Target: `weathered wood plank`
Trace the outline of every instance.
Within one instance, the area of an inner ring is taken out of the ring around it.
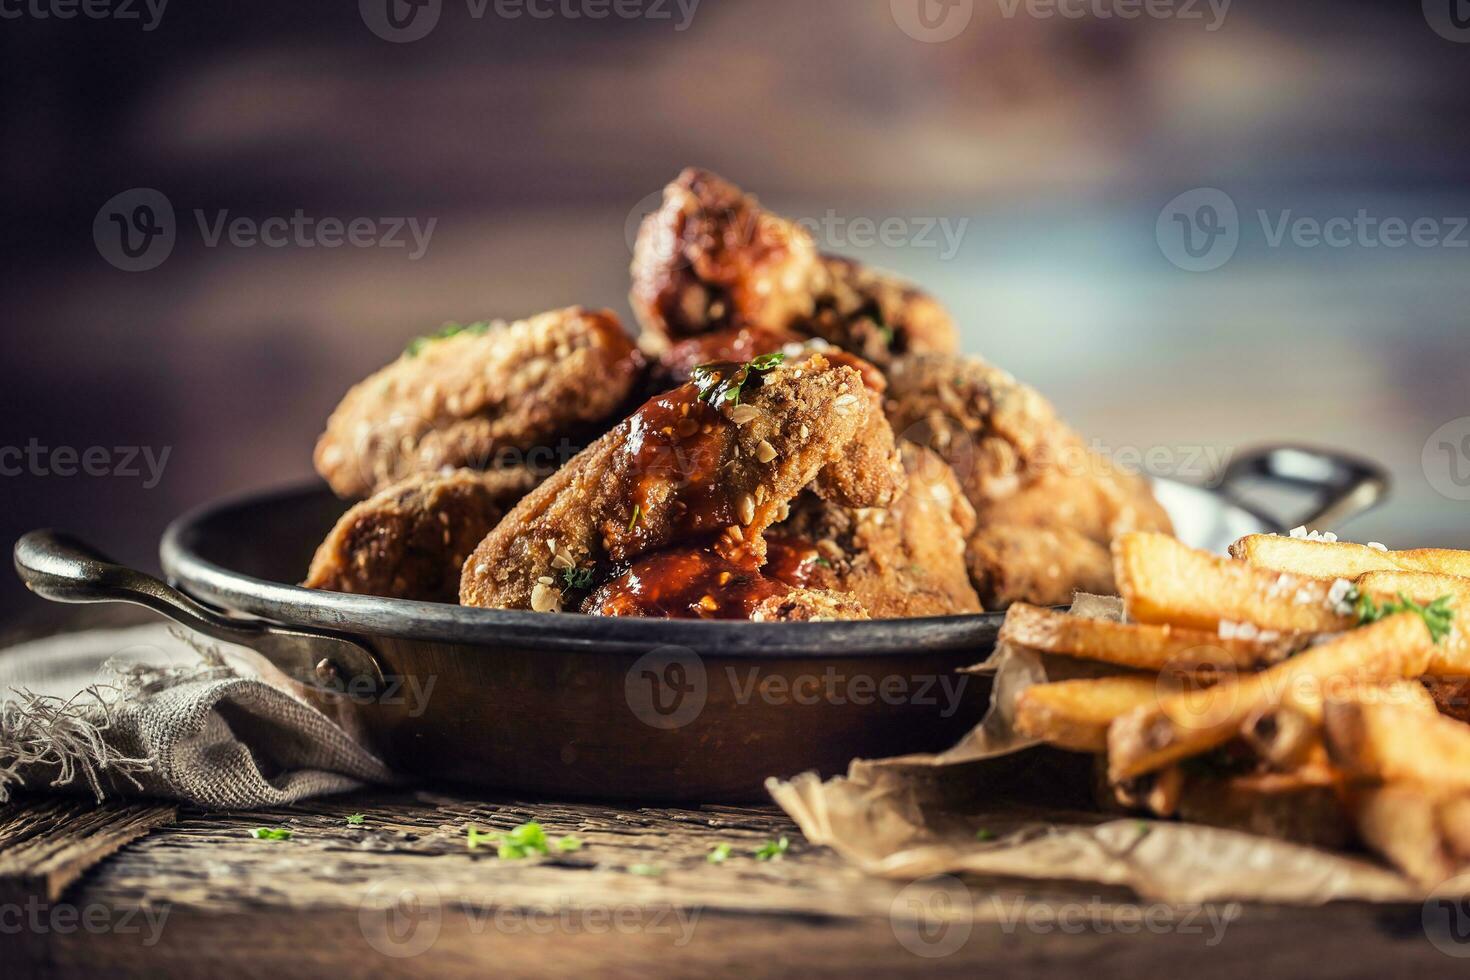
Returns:
[[[13,901],[37,894],[52,902],[86,870],[130,842],[174,820],[178,811],[173,805],[137,804],[97,804],[83,799],[51,798],[13,804],[0,810],[0,900]]]
[[[578,971],[615,976],[805,975],[974,975],[983,970],[1014,977],[1086,970],[1090,977],[1189,974],[1195,980],[1259,970],[1262,964],[1293,975],[1390,975],[1442,968],[1451,962],[1425,938],[1418,910],[1348,905],[1323,909],[1225,908],[1207,912],[1138,906],[1122,892],[1060,883],[1042,887],[970,878],[903,885],[862,876],[825,849],[809,846],[774,807],[634,808],[473,798],[441,793],[379,793],[327,799],[280,810],[222,814],[191,811],[114,852],[66,891],[63,904],[40,908],[41,924],[16,948],[38,969],[61,974],[101,971],[114,975],[422,976],[534,976]],[[465,825],[501,830],[537,819],[553,838],[575,832],[585,848],[539,860],[508,861],[465,847]],[[58,931],[45,917],[58,910],[98,914],[100,927]],[[792,843],[784,861],[758,862],[749,855],[762,844],[784,834]],[[289,826],[291,841],[255,841],[248,832],[259,826]],[[41,820],[11,812],[0,825],[17,840],[35,835],[15,829]],[[733,856],[718,866],[705,858],[716,843],[729,843]],[[355,812],[365,815],[361,828],[345,822]],[[658,870],[655,875],[633,873],[642,864]],[[39,802],[34,809],[73,804]]]

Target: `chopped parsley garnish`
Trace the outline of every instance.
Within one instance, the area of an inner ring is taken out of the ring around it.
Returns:
[[[491,326],[490,322],[477,322],[469,324],[449,323],[436,333],[419,337],[411,341],[405,349],[404,354],[410,358],[416,357],[430,344],[462,334],[477,335],[482,335],[488,332]]]
[[[629,524],[627,529],[628,533],[632,533],[638,525],[642,516],[641,504],[635,504]]]
[[[467,827],[467,834],[466,843],[469,850],[476,850],[482,845],[489,845],[497,842],[500,836],[498,833],[488,832],[481,832],[472,824]]]
[[[640,876],[651,877],[661,876],[663,873],[663,869],[657,866],[648,864],[636,864],[631,866],[627,869],[629,873]]]
[[[276,828],[256,828],[251,831],[251,837],[260,840],[282,841],[292,839],[293,833],[290,829],[282,827]]]
[[[1439,644],[1453,631],[1455,616],[1453,608],[1453,596],[1445,595],[1426,605],[1419,604],[1400,592],[1398,602],[1389,601],[1380,604],[1369,594],[1358,594],[1355,606],[1360,626],[1372,624],[1399,613],[1410,612],[1417,614],[1425,623],[1435,643]]]
[[[832,563],[824,557],[818,556],[814,556],[803,560],[800,564],[813,564],[828,568],[833,568]]]
[[[755,860],[762,861],[781,860],[786,854],[789,848],[789,841],[787,837],[783,836],[775,841],[769,841],[754,853]]]
[[[982,828],[975,833],[975,839],[982,842],[991,841],[996,838],[996,834],[992,831],[988,829]]]
[[[468,825],[466,844],[471,851],[483,845],[496,845],[498,857],[503,860],[518,860],[533,856],[544,856],[549,854],[553,845],[538,822],[531,821],[516,827],[507,833],[481,832],[473,825]],[[558,851],[567,852],[579,850],[584,846],[583,841],[573,835],[569,835],[556,841],[555,846]]]
[[[365,815],[360,813],[348,815],[345,819],[348,826],[360,826],[364,825],[365,819]]]
[[[589,568],[569,568],[563,570],[562,575],[565,585],[570,589],[586,589],[590,587],[593,579],[593,570]]]
[[[699,399],[717,407],[726,402],[739,406],[744,389],[755,378],[771,371],[784,362],[786,356],[784,352],[774,352],[759,356],[742,365],[734,362],[707,364],[695,367],[691,373],[691,381],[697,387]]]
[[[730,857],[732,848],[728,843],[721,843],[712,848],[708,854],[706,860],[712,864],[722,864]]]

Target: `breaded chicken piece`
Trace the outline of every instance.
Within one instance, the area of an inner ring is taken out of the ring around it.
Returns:
[[[796,588],[781,596],[771,598],[764,601],[752,612],[750,619],[754,622],[815,622],[868,620],[872,618],[856,597],[830,591]]]
[[[965,557],[966,535],[975,529],[974,513],[948,466],[931,451],[907,442],[901,446],[908,489],[888,508],[850,508],[826,502],[808,492],[796,499],[789,519],[768,534],[770,559],[766,573],[793,584],[852,594],[876,618],[899,618],[980,613],[981,606],[970,579]]]
[[[985,525],[1015,525],[1037,527],[1067,527],[1094,541],[1107,542],[1129,531],[1169,531],[1172,526],[1167,514],[1144,482],[1134,475],[1116,469],[1103,460],[1094,457],[1094,475],[1075,476],[1049,473],[1012,496],[990,503],[980,517]]]
[[[884,367],[896,357],[913,352],[955,353],[958,349],[958,332],[950,316],[938,301],[909,282],[854,261],[833,256],[823,256],[824,278],[819,289],[816,313],[799,328]]]
[[[315,449],[316,469],[343,498],[365,497],[412,474],[461,467],[480,468],[523,462],[558,439],[590,436],[624,404],[642,369],[643,359],[615,315],[574,307],[507,324],[483,325],[415,345],[395,362],[352,388],[332,415]]]
[[[582,606],[585,613],[602,616],[773,621],[806,621],[868,618],[867,612],[855,597],[821,590],[794,587],[765,575],[751,563],[736,563],[717,554],[710,548],[669,550],[642,557],[624,573],[598,587]]]
[[[566,593],[592,586],[646,553],[706,543],[725,559],[758,567],[765,559],[763,532],[801,489],[814,481],[822,494],[851,506],[886,506],[903,487],[903,474],[876,395],[865,388],[858,372],[817,354],[797,362],[717,366],[698,379],[650,401],[526,497],[478,547],[465,566],[460,599],[465,605],[550,611],[569,607]]]
[[[886,378],[876,366],[819,338],[805,338],[791,332],[780,332],[748,327],[740,327],[678,340],[658,354],[648,376],[655,394],[688,381],[696,368],[704,364],[733,361],[745,362],[764,354],[782,352],[791,360],[814,353],[822,353],[829,361],[848,365],[860,371],[867,387],[881,394],[887,390]]]
[[[1002,610],[1019,601],[1042,606],[1071,604],[1075,592],[1108,595],[1117,593],[1109,548],[1070,529],[999,525],[980,528],[968,541],[968,560],[971,578],[987,610]]]
[[[462,469],[445,474],[417,474],[354,506],[340,519],[318,549],[303,585],[308,588],[364,595],[452,603],[457,603],[462,567],[467,556],[523,495],[535,487],[547,473],[522,467],[482,472]]]
[[[900,359],[890,368],[886,410],[896,435],[934,447],[953,468],[982,525],[999,523],[1070,527],[1103,544],[1125,530],[1171,530],[1169,519],[1143,478],[1120,469],[1088,450],[1079,435],[1059,419],[1050,403],[1037,392],[979,358],[919,355]]]
[[[1072,591],[1109,591],[1113,585],[1107,546],[1116,535],[1134,530],[1172,531],[1170,520],[1144,478],[1121,470],[1087,448],[1079,435],[1059,419],[1050,403],[1036,391],[980,359],[917,354],[897,360],[890,368],[886,409],[896,434],[934,447],[954,469],[965,495],[975,507],[979,531],[969,539],[969,562],[973,581],[986,608],[999,609],[1018,599],[1038,604],[1070,602]]]
[[[756,199],[711,172],[690,168],[665,188],[663,206],[644,221],[635,247],[631,301],[636,315],[653,344],[704,333],[742,327],[819,336],[882,367],[898,354],[922,351],[953,352],[957,347],[957,331],[940,304],[911,285],[850,260],[820,254],[809,232],[798,224],[762,209]]]

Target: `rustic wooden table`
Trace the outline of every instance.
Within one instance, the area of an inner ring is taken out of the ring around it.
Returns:
[[[1465,975],[1470,937],[1430,942],[1420,906],[1342,904],[1316,909],[1229,905],[1183,908],[1140,903],[1127,892],[1095,886],[945,878],[910,884],[863,876],[828,849],[811,845],[775,806],[674,808],[519,800],[436,787],[332,797],[280,810],[221,813],[144,802],[95,804],[89,796],[24,795],[0,807],[0,978],[39,976],[537,976],[574,974],[632,976],[933,975],[1067,976],[1210,977]],[[585,843],[578,851],[521,860],[500,860],[492,847],[468,848],[467,827],[503,832],[533,819],[554,839],[573,834]],[[77,609],[39,604],[27,622],[0,635],[0,645],[62,629],[147,621],[147,614],[123,607]],[[754,851],[785,836],[790,848],[780,860],[756,861]],[[288,840],[255,840],[252,829],[289,827]],[[723,864],[707,860],[721,843],[731,850]]]
[[[1320,910],[1217,905],[1200,909],[1142,905],[1096,887],[1025,887],[980,879],[939,879],[909,886],[862,876],[829,851],[807,844],[782,813],[770,807],[655,808],[521,802],[460,794],[421,791],[348,795],[281,810],[215,814],[150,804],[96,806],[88,799],[28,797],[0,809],[0,975],[200,975],[303,976],[464,975],[829,975],[944,974],[1152,976],[1371,976],[1442,975],[1465,966],[1425,938],[1419,907],[1334,906]],[[465,827],[504,831],[534,818],[553,838],[572,833],[586,842],[579,851],[523,860],[500,860],[492,849],[469,850]],[[751,852],[784,834],[791,846],[781,860],[756,861]],[[288,827],[289,840],[255,840],[258,827]],[[731,845],[730,859],[715,865],[706,858],[719,843]]]

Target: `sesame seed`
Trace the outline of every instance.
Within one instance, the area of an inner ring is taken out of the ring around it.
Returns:
[[[737,512],[742,524],[749,525],[754,522],[756,505],[754,499],[748,494],[742,494],[737,501]]]
[[[561,610],[562,595],[560,591],[542,582],[538,582],[532,591],[530,599],[532,610],[539,613],[557,612]]]

